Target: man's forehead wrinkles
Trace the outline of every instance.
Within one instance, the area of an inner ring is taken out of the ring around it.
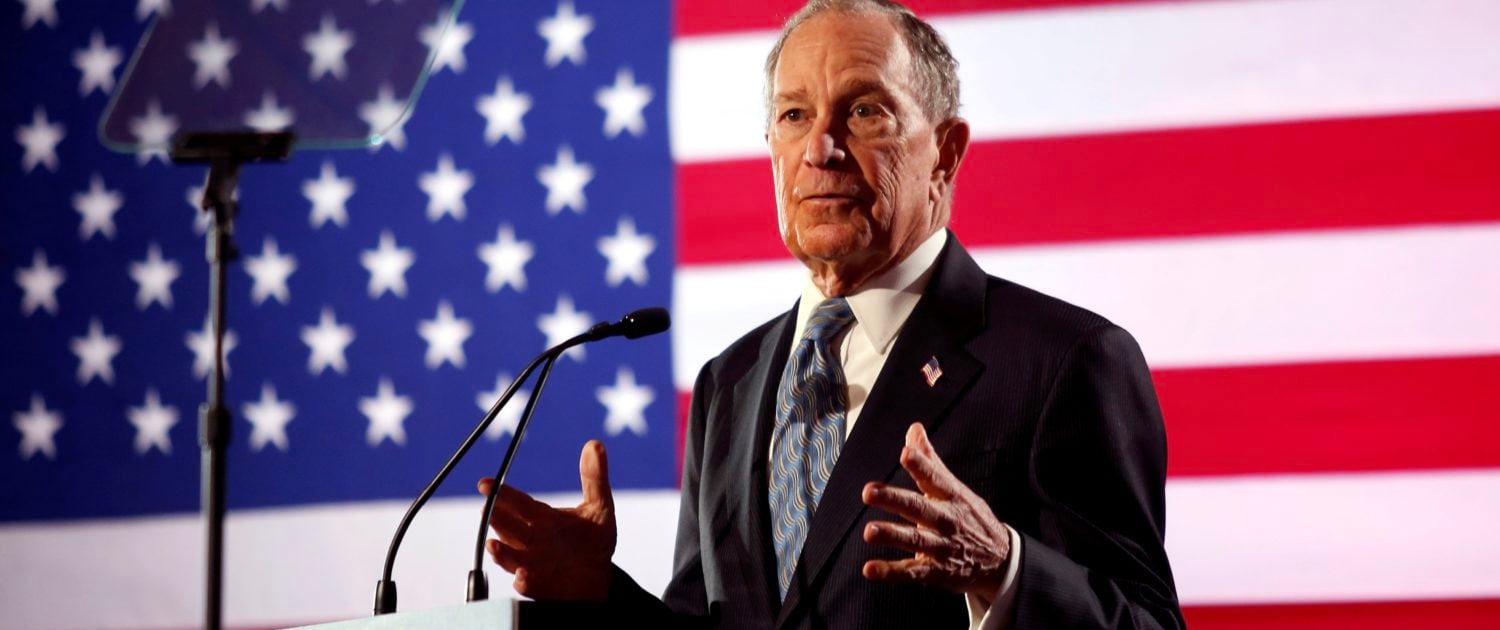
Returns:
[[[866,78],[856,78],[835,83],[833,90],[819,90],[818,92],[833,98],[841,98],[871,94],[890,95],[895,91],[891,87],[881,80]],[[803,86],[777,91],[773,96],[773,100],[779,101],[794,100],[807,100],[812,97],[812,92]]]
[[[840,83],[837,89],[837,93],[847,96],[856,96],[874,93],[883,94],[890,94],[893,90],[886,82],[876,79],[862,77],[847,80]]]
[[[791,90],[778,91],[774,96],[774,100],[778,101],[786,101],[791,100],[796,101],[807,100],[809,92],[803,88],[789,89]]]
[[[778,69],[775,79],[776,90],[773,94],[773,99],[785,96],[808,97],[811,92],[845,94],[853,92],[877,92],[890,93],[898,88],[892,83],[904,74],[889,60],[876,57],[866,58],[851,58],[847,56],[833,63],[825,64],[815,72],[820,79],[810,82],[805,73],[796,68],[796,64],[787,64]]]

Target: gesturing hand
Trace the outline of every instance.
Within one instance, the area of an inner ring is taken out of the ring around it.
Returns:
[[[914,553],[914,557],[894,561],[870,560],[863,565],[863,576],[871,580],[922,584],[987,598],[993,597],[1001,586],[1010,550],[1009,532],[984,501],[949,471],[936,454],[921,424],[915,422],[908,431],[899,462],[917,483],[920,493],[875,482],[867,483],[861,497],[866,504],[900,515],[910,523],[882,521],[868,523],[863,532],[864,541],[873,544],[900,548]]]
[[[609,483],[607,458],[603,444],[594,439],[584,446],[579,463],[583,501],[575,508],[555,509],[508,485],[502,486],[489,524],[499,537],[488,540],[488,552],[501,567],[514,575],[514,588],[520,594],[537,600],[600,601],[607,599],[612,557],[617,540],[614,505]],[[479,492],[487,495],[494,482],[492,477],[479,480]]]

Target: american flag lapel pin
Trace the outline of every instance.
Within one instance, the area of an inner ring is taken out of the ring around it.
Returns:
[[[922,366],[921,371],[929,387],[934,387],[937,382],[942,375],[942,371],[935,354]]]

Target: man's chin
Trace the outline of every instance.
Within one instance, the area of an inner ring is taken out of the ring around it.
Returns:
[[[804,261],[813,260],[826,263],[844,262],[863,257],[869,247],[870,239],[861,234],[856,234],[847,228],[837,229],[820,228],[810,231],[806,231],[799,235],[796,246],[791,248],[793,254]]]

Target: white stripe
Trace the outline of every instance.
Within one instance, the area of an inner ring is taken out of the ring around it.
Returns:
[[[1415,472],[1345,475],[1295,475],[1264,477],[1173,479],[1168,484],[1167,547],[1183,603],[1272,603],[1491,598],[1500,594],[1500,543],[1493,534],[1500,515],[1500,469],[1467,471]]]
[[[1500,265],[1489,264],[1500,250],[1500,223],[1127,241],[1106,243],[970,249],[981,266],[991,273],[1093,310],[1135,334],[1150,364],[1155,368],[1486,354],[1500,352]],[[797,262],[681,266],[674,289],[674,375],[679,389],[689,392],[700,367],[742,334],[793,306],[805,274]]]
[[[1500,597],[1500,546],[1492,534],[1500,515],[1500,470],[1172,479],[1168,485],[1168,549],[1183,604],[1436,599]],[[194,516],[181,516],[94,523],[10,525],[0,529],[0,554],[14,579],[0,580],[0,605],[7,628],[99,628],[191,627],[200,622],[200,529]],[[229,625],[273,626],[368,616],[384,550],[405,503],[388,502],[231,513],[229,524],[226,617]],[[403,612],[462,603],[477,500],[435,500],[416,522],[399,557],[395,574]],[[661,593],[668,581],[675,534],[676,491],[618,493],[620,535],[615,561],[649,591]],[[507,575],[491,564],[488,569],[496,595],[509,592]],[[552,504],[573,504],[577,496],[552,496]]]
[[[1159,3],[1059,10],[981,13],[932,19],[959,59],[964,108],[977,140],[1489,107],[1500,104],[1500,72],[1500,3],[1487,0],[1254,0],[1229,2]],[[670,117],[673,157],[685,162],[763,156],[762,64],[776,37],[772,31],[681,38],[671,51]]]

